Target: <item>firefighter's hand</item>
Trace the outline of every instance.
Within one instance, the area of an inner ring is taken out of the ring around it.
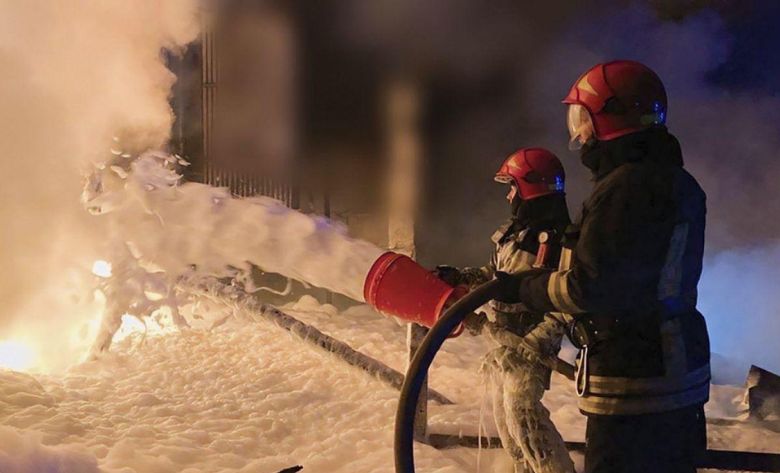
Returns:
[[[497,271],[494,278],[500,281],[500,291],[495,300],[506,303],[516,303],[520,302],[520,291],[521,277],[523,273],[513,275],[502,271]]]
[[[461,274],[459,269],[451,266],[443,265],[438,265],[432,272],[435,276],[451,286],[456,286],[460,284]]]
[[[472,312],[466,316],[463,322],[464,327],[468,331],[470,335],[475,336],[480,335],[487,320],[487,316],[483,313],[476,313]]]
[[[522,302],[530,308],[534,308],[535,301],[531,300],[523,300],[522,294],[531,295],[528,286],[530,282],[543,273],[549,273],[550,271],[546,269],[531,269],[515,274],[510,274],[503,272],[496,272],[495,278],[502,281],[499,295],[494,299],[501,302],[508,303],[517,303]]]

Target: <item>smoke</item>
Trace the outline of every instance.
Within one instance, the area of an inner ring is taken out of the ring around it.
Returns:
[[[366,2],[354,1],[340,2],[342,14],[336,15],[336,37],[349,44],[352,49],[371,53],[380,77],[413,77],[420,86],[423,105],[421,120],[425,136],[424,163],[425,189],[421,196],[420,213],[415,226],[418,259],[425,265],[444,264],[467,265],[484,264],[492,247],[489,237],[508,214],[503,197],[507,191],[493,182],[493,174],[503,159],[523,144],[522,138],[535,118],[524,112],[523,87],[538,58],[544,55],[571,18],[577,15],[579,2],[568,0],[552,0],[545,3],[498,0],[487,3],[470,0],[436,0],[424,2],[409,0],[381,0]],[[588,4],[591,9],[601,8],[607,1],[594,0]]]
[[[741,360],[780,372],[780,361],[775,347],[780,330],[777,284],[780,279],[780,244],[761,245],[720,252],[710,255],[705,263],[705,271],[700,288],[699,308],[707,318],[714,351]],[[746,373],[742,372],[743,380]]]
[[[87,324],[95,315],[95,306],[83,301],[91,263],[102,255],[104,229],[85,213],[79,202],[83,174],[106,156],[117,134],[127,147],[163,146],[173,121],[167,100],[174,77],[161,60],[161,48],[179,49],[194,38],[197,31],[194,0],[123,2],[52,2],[43,0],[19,2],[7,1],[0,2],[0,67],[5,77],[0,93],[0,160],[3,182],[0,186],[0,269],[0,339],[21,340],[37,350],[36,366],[51,369],[68,364],[89,341]]]

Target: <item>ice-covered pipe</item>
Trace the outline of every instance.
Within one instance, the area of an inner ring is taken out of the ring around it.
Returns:
[[[381,312],[431,328],[436,322],[443,311],[463,295],[465,291],[447,284],[407,256],[392,252],[385,252],[373,263],[364,281],[364,300]]]

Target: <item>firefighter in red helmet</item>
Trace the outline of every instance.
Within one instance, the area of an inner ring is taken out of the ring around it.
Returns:
[[[666,125],[667,98],[665,89],[660,79],[652,70],[640,63],[632,61],[616,61],[597,65],[589,70],[578,79],[563,102],[568,105],[567,122],[573,147],[578,149],[590,140],[608,141],[653,127]]]
[[[485,309],[487,314],[470,317],[465,324],[472,334],[483,333],[499,346],[487,354],[483,363],[483,369],[492,387],[494,416],[503,445],[514,461],[516,473],[569,473],[575,470],[562,438],[549,418],[549,413],[541,402],[567,326],[556,314],[547,314],[543,311],[531,311],[521,303],[505,303],[491,301]],[[505,159],[494,179],[509,186],[507,197],[512,209],[512,218],[495,233],[492,240],[496,246],[490,263],[484,267],[459,269],[440,265],[436,271],[438,276],[453,285],[475,286],[490,280],[499,272],[514,274],[539,266],[558,265],[557,243],[570,222],[564,194],[564,170],[558,158],[549,151],[539,148],[524,148]]]
[[[705,192],[684,168],[679,142],[666,130],[667,96],[661,80],[651,69],[634,61],[613,61],[592,67],[575,82],[564,102],[568,107],[568,124],[573,148],[581,148],[581,162],[593,172],[594,188],[585,202],[570,268],[563,270],[538,269],[508,277],[507,290],[499,299],[505,302],[521,301],[532,310],[565,312],[573,320],[571,338],[581,349],[578,359],[577,391],[580,396],[580,410],[588,416],[585,471],[591,473],[653,472],[692,473],[707,443],[703,406],[708,399],[710,377],[708,336],[704,317],[696,310],[697,286],[702,268],[705,219]]]

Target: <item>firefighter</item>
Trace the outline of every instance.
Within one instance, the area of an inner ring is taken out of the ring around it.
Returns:
[[[580,397],[580,410],[587,415],[585,471],[589,473],[657,472],[694,473],[697,460],[706,447],[706,431],[703,406],[708,399],[710,377],[708,336],[705,320],[696,308],[697,286],[702,268],[705,219],[705,193],[684,167],[679,141],[666,129],[667,97],[661,80],[651,69],[634,61],[615,61],[595,66],[578,79],[563,102],[568,105],[568,124],[573,148],[581,148],[581,161],[592,172],[594,186],[583,207],[579,238],[574,249],[571,268],[561,271],[538,269],[506,277],[506,290],[498,299],[508,303],[520,301],[535,312],[561,311],[573,316],[572,336],[581,349],[578,359],[577,391]]]
[[[555,362],[566,327],[559,318],[541,311],[530,311],[520,303],[504,303],[493,301],[488,304],[487,318],[483,314],[467,319],[466,326],[472,334],[483,332],[499,346],[488,353],[482,366],[492,387],[494,416],[503,445],[513,459],[516,473],[573,473],[574,468],[562,438],[549,418],[549,412],[541,403],[541,398],[548,387],[551,373],[550,367]],[[491,262],[485,267],[459,269],[447,266],[437,266],[436,274],[450,284],[474,287],[492,279],[497,271],[515,273],[530,270],[536,263],[558,267],[558,243],[570,221],[564,194],[564,170],[557,156],[544,149],[526,147],[507,157],[494,179],[509,186],[508,197],[513,217],[495,233],[492,239],[496,246]],[[541,235],[545,246],[545,263],[537,258]]]

